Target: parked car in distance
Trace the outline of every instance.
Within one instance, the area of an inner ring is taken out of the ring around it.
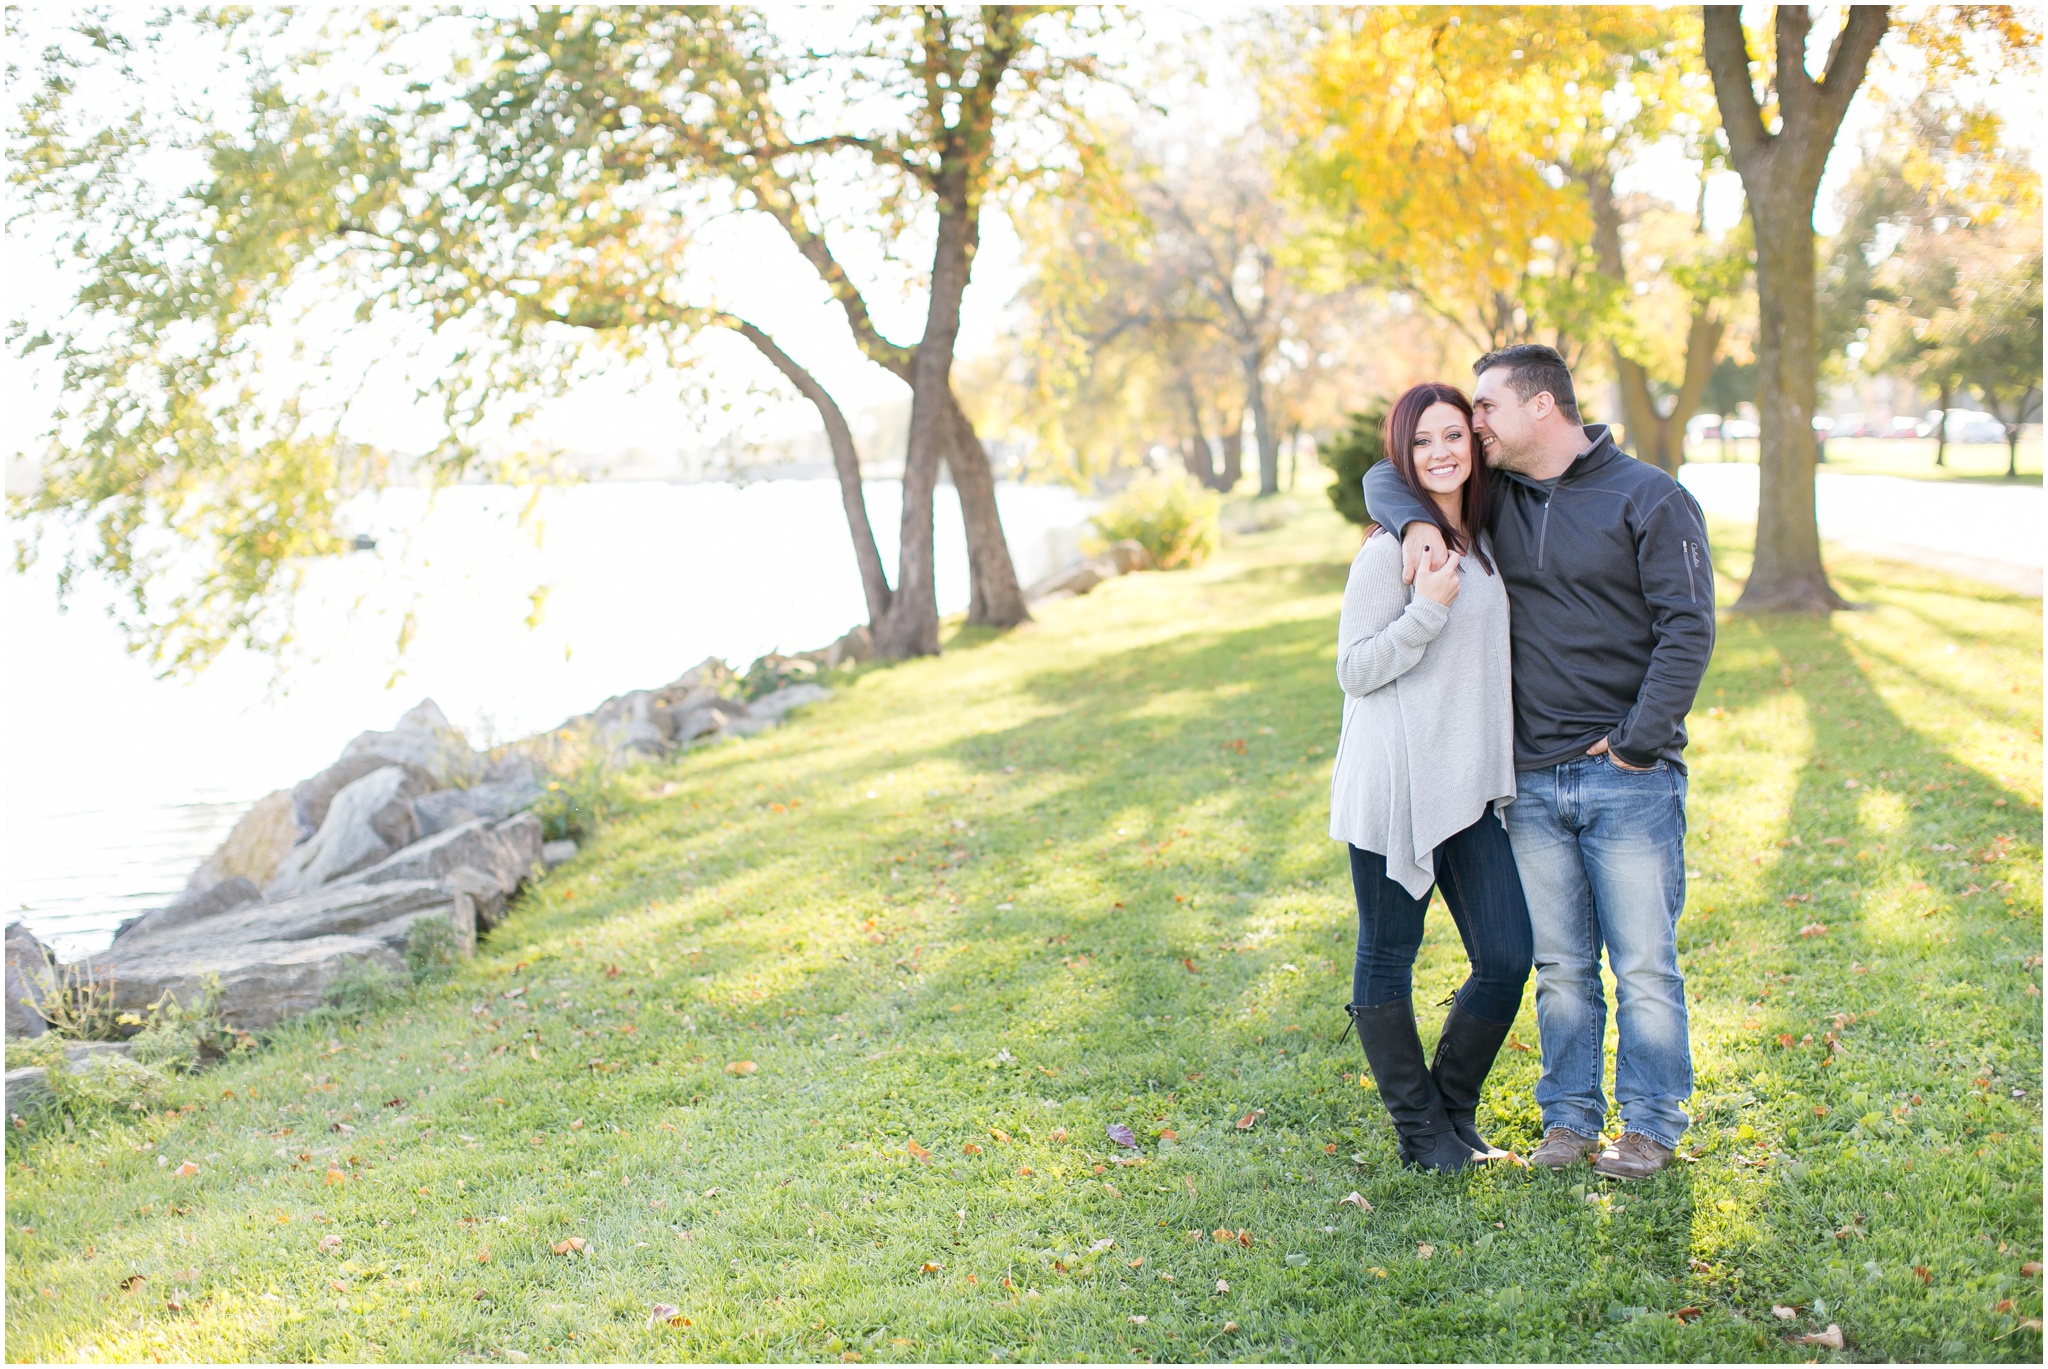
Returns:
[[[1755,422],[1738,418],[1727,418],[1721,425],[1721,434],[1731,440],[1746,440],[1758,438],[1760,432],[1759,425]]]
[[[1962,409],[1950,409],[1947,413],[1947,440],[1952,443],[2006,443],[2005,427],[1989,412]],[[1921,427],[1924,436],[1935,436],[1942,417],[1942,410],[1930,410]]]
[[[1686,440],[1692,444],[1721,437],[1722,418],[1719,414],[1705,413],[1696,413],[1686,423]]]

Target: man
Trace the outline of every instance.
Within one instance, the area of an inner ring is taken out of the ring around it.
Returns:
[[[1714,637],[1713,583],[1702,516],[1694,499],[1671,477],[1618,451],[1606,426],[1582,424],[1568,367],[1554,348],[1528,344],[1494,351],[1475,362],[1474,424],[1495,482],[1491,528],[1494,557],[1509,593],[1518,798],[1503,813],[1532,918],[1543,1073],[1536,1092],[1546,1133],[1530,1162],[1559,1170],[1597,1151],[1596,1170],[1617,1177],[1643,1177],[1665,1167],[1690,1121],[1682,1106],[1692,1087],[1687,1017],[1674,933],[1684,897],[1685,718],[1711,655]],[[1386,461],[1365,476],[1367,505],[1381,526],[1402,530],[1409,579],[1425,557],[1437,568],[1446,554],[1436,525]],[[1603,1149],[1603,1044],[1607,1007],[1599,970],[1603,946],[1616,981],[1616,1092],[1624,1133]]]

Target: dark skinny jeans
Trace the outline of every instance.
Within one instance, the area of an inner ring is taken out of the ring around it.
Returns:
[[[1478,1018],[1497,1024],[1510,1023],[1517,1014],[1533,958],[1532,930],[1519,875],[1503,825],[1490,806],[1480,820],[1435,848],[1434,864],[1437,880],[1471,964],[1471,973],[1453,998],[1458,1007]],[[1359,919],[1352,1002],[1361,1007],[1375,1007],[1412,995],[1412,969],[1422,941],[1428,898],[1416,899],[1387,875],[1384,856],[1349,847]]]

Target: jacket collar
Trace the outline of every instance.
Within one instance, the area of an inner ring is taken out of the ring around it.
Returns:
[[[1620,458],[1622,454],[1613,439],[1611,425],[1589,424],[1583,427],[1591,443],[1586,450],[1580,453],[1558,479],[1561,484],[1571,483],[1592,472],[1603,468]],[[1543,487],[1539,482],[1515,472],[1507,472],[1510,478],[1532,489],[1541,491]]]

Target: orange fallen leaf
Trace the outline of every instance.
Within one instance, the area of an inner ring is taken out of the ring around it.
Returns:
[[[1128,1268],[1135,1269],[1141,1267],[1145,1262],[1145,1258],[1141,1256],[1126,1262]]]
[[[1229,1228],[1218,1227],[1213,1233],[1213,1239],[1218,1243],[1229,1243],[1235,1239],[1234,1234]]]
[[[1931,1286],[1931,1272],[1926,1266],[1915,1266],[1913,1270],[1914,1274],[1925,1285]]]
[[[1178,1138],[1175,1130],[1171,1128],[1162,1128],[1158,1134],[1159,1139],[1163,1141],[1173,1141],[1177,1142]]]
[[[488,1248],[478,1249],[474,1258],[476,1263],[481,1264],[488,1264],[491,1259],[491,1253]]]
[[[337,1234],[329,1234],[322,1237],[318,1243],[318,1248],[322,1251],[330,1251],[340,1248],[343,1243],[342,1238]]]
[[[990,1127],[988,1131],[992,1138],[1001,1144],[1009,1144],[1012,1140],[1011,1136],[1000,1128]]]
[[[927,1261],[921,1264],[919,1273],[928,1275],[940,1273],[943,1267],[940,1263]]]
[[[1261,1110],[1255,1110],[1235,1122],[1236,1128],[1240,1130],[1248,1130],[1253,1128],[1262,1114]]]
[[[921,1163],[930,1163],[930,1152],[916,1142],[913,1137],[907,1141],[906,1150]]]
[[[1032,1177],[1033,1171],[1029,1166],[1022,1166],[1017,1172],[1020,1177]]]
[[[2037,1277],[2041,1274],[2043,1266],[2040,1262],[2029,1261],[2022,1264],[2021,1271],[2024,1276],[2031,1277]]]
[[[1845,1341],[1838,1325],[1831,1323],[1824,1331],[1792,1337],[1792,1343],[1817,1345],[1838,1351],[1845,1348]]]
[[[330,1279],[327,1284],[333,1291],[344,1294],[348,1292],[348,1286],[338,1280]]]
[[[977,1144],[972,1142],[968,1142],[963,1145],[963,1153],[970,1155],[979,1155],[983,1153],[983,1148]]]
[[[349,1176],[338,1168],[330,1166],[325,1173],[324,1182],[329,1185],[341,1185],[347,1182]]]
[[[1199,974],[1200,972],[1196,965],[1191,958],[1183,958],[1182,963],[1189,974]]]
[[[1778,1044],[1783,1048],[1791,1048],[1794,1044],[1794,1037],[1789,1033],[1780,1033],[1777,1038]]]
[[[552,1253],[559,1255],[567,1255],[583,1251],[587,1244],[585,1238],[573,1236],[555,1244],[551,1247]]]
[[[1050,1135],[1049,1139],[1055,1143],[1064,1143],[1067,1139],[1067,1133],[1064,1127],[1056,1127]]]
[[[755,1062],[748,1060],[729,1062],[724,1068],[728,1074],[738,1077],[748,1076],[757,1072],[757,1066]]]
[[[200,1167],[194,1162],[187,1160],[179,1165],[174,1172],[175,1177],[191,1177],[197,1175],[200,1171]]]
[[[1702,1310],[1694,1305],[1675,1310],[1671,1315],[1683,1324],[1688,1323],[1699,1318],[1702,1314]]]
[[[1247,1230],[1239,1229],[1235,1234],[1235,1240],[1242,1247],[1249,1248],[1253,1243],[1253,1238]]]
[[[1828,934],[1829,928],[1827,924],[1816,922],[1803,926],[1799,931],[1799,937],[1808,938]]]
[[[1529,1052],[1534,1048],[1524,1043],[1520,1042],[1517,1036],[1511,1033],[1507,1045],[1509,1049],[1521,1052]]]
[[[132,1273],[120,1281],[119,1286],[123,1292],[130,1291],[147,1281],[147,1276],[140,1273]]]

